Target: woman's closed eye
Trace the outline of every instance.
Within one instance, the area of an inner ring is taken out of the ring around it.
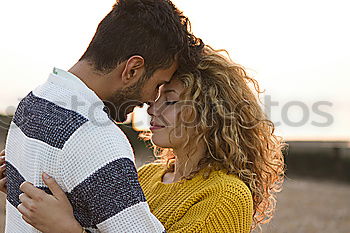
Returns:
[[[177,103],[179,101],[165,101],[165,104],[168,105],[173,105]]]

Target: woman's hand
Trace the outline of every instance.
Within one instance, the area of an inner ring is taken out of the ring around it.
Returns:
[[[20,190],[24,192],[19,197],[22,203],[17,207],[22,216],[25,221],[40,231],[47,233],[82,233],[82,228],[73,216],[73,209],[65,194],[53,178],[44,173],[43,174],[43,179],[45,183],[54,195],[50,195],[39,189],[29,182],[21,183]]]
[[[6,194],[7,194],[7,183],[6,172],[5,155],[5,150],[2,150],[0,154],[0,191]]]

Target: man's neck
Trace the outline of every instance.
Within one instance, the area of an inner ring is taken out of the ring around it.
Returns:
[[[106,90],[104,90],[101,80],[104,78],[102,74],[95,71],[91,63],[90,63],[86,61],[79,61],[72,67],[67,71],[73,74],[77,77],[83,82],[84,82],[86,86],[95,92],[98,97],[102,100],[106,100],[108,97],[106,94]]]

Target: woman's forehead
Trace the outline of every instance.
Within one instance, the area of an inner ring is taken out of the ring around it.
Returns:
[[[184,88],[183,83],[179,80],[175,78],[176,79],[170,79],[172,80],[168,83],[164,84],[161,88],[161,92],[165,92],[170,90],[174,90],[177,93],[181,93]]]

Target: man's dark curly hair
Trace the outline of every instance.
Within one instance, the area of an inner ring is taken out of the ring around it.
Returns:
[[[178,10],[170,0],[117,0],[113,8],[100,23],[90,44],[80,60],[86,60],[92,63],[95,69],[104,73],[108,73],[118,66],[117,65],[134,55],[141,55],[145,60],[145,64],[146,76],[150,77],[157,69],[161,69],[168,68],[176,59],[179,66],[178,72],[184,72],[194,69],[198,62],[204,43],[190,32],[190,23],[187,17],[182,12]]]

